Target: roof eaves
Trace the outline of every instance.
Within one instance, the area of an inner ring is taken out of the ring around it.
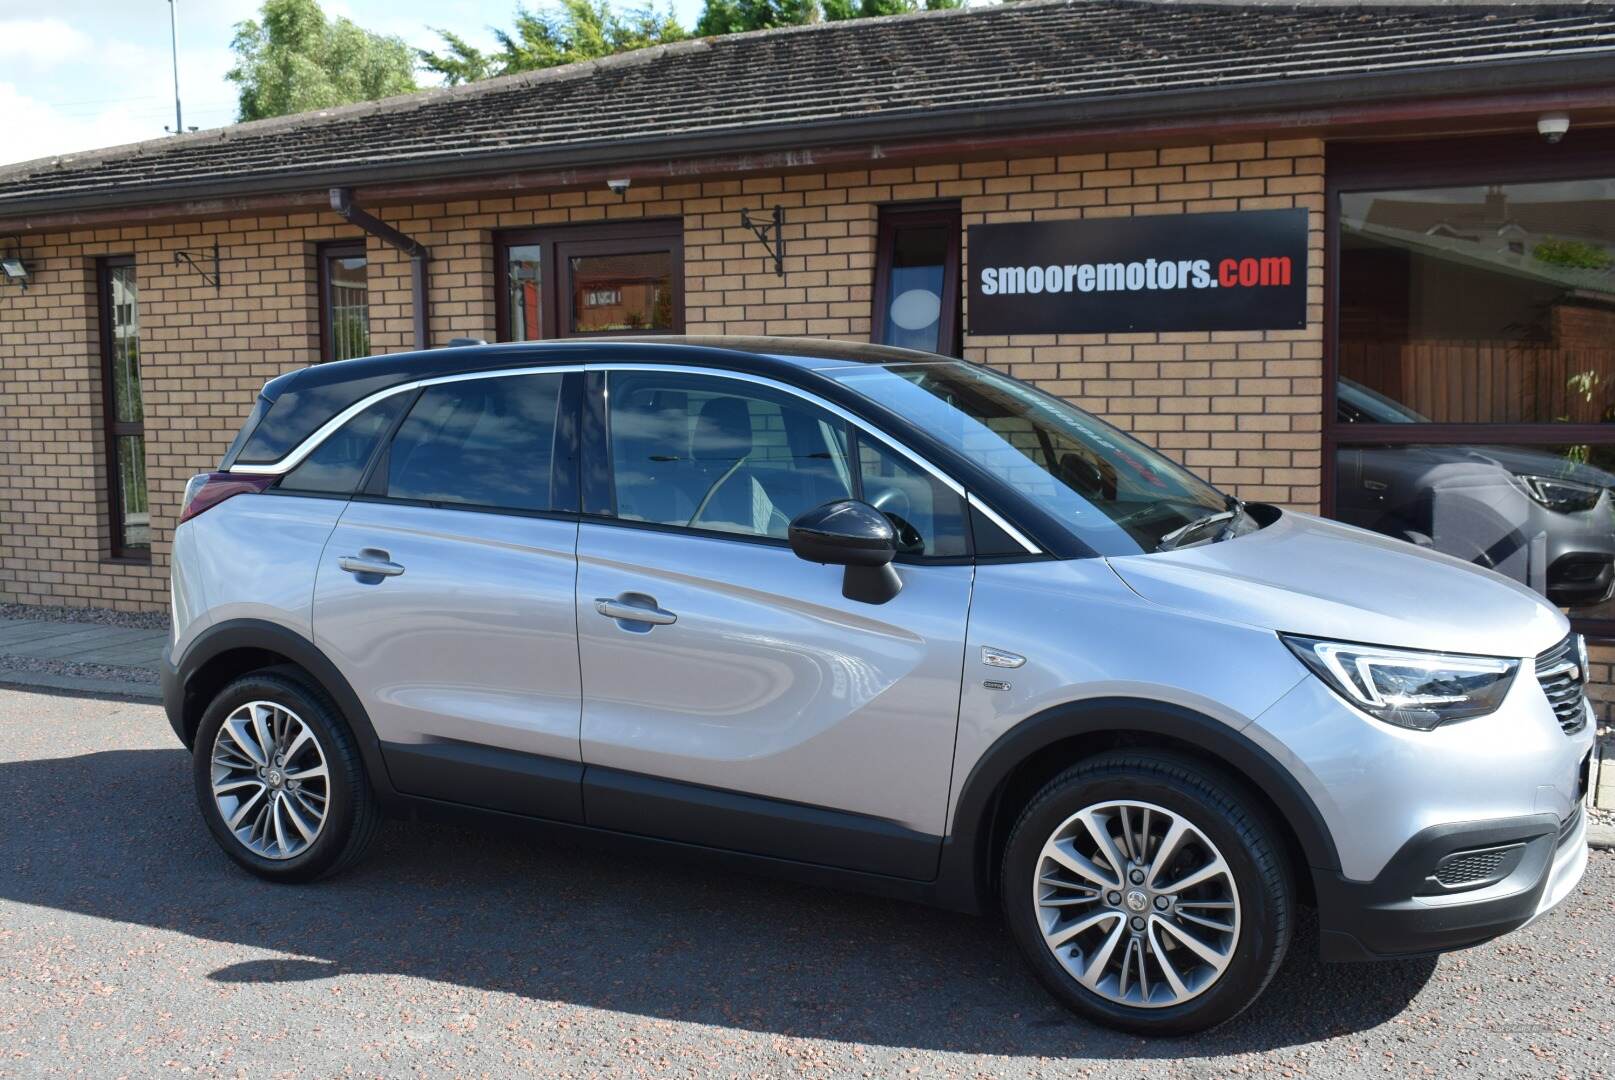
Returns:
[[[1251,113],[1297,114],[1323,108],[1392,103],[1417,98],[1615,87],[1615,70],[1606,51],[1581,56],[1556,54],[1483,63],[1444,63],[1382,72],[1369,79],[1357,73],[1336,76],[1227,81],[1168,90],[1146,90],[1087,99],[1066,96],[997,106],[893,111],[869,117],[803,123],[742,125],[686,135],[607,138],[543,147],[509,147],[473,152],[449,150],[437,155],[415,153],[325,169],[297,168],[195,182],[158,181],[144,187],[117,185],[43,195],[0,198],[0,220],[64,210],[173,203],[197,199],[309,192],[327,188],[528,170],[566,170],[652,160],[739,153],[759,159],[820,147],[967,137],[1016,129],[1030,132],[1166,119],[1190,120]],[[785,162],[768,161],[759,168],[778,167]],[[812,164],[810,156],[793,163]]]

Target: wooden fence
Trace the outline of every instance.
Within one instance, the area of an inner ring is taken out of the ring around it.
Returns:
[[[1602,422],[1615,417],[1615,343],[1601,348],[1555,346],[1487,341],[1410,341],[1342,341],[1339,352],[1341,375],[1379,393],[1438,423]],[[1583,378],[1591,378],[1590,394],[1580,386]]]

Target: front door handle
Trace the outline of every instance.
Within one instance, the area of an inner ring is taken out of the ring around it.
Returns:
[[[657,625],[669,625],[677,622],[677,615],[658,607],[653,598],[639,594],[625,594],[617,598],[597,598],[594,602],[595,610],[603,616],[623,622]]]
[[[356,555],[345,555],[338,558],[338,565],[342,570],[359,575],[372,575],[382,577],[396,576],[404,573],[404,566],[390,560],[387,552],[379,549],[365,548]]]

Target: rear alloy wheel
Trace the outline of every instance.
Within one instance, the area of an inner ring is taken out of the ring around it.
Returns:
[[[262,857],[279,860],[294,858],[316,841],[325,824],[330,798],[330,780],[325,755],[310,726],[288,707],[272,701],[254,700],[237,707],[221,724],[214,740],[211,765],[213,797],[220,816],[242,846]]]
[[[1075,1012],[1112,1027],[1144,1034],[1182,1034],[1210,1028],[1233,1017],[1254,1001],[1276,971],[1288,944],[1294,903],[1289,873],[1272,826],[1234,780],[1191,759],[1154,751],[1108,753],[1067,770],[1044,786],[1021,813],[1005,847],[1001,894],[1009,927],[1040,980]]]
[[[349,728],[331,700],[299,670],[287,667],[251,673],[223,688],[204,713],[193,743],[193,775],[198,804],[215,839],[235,862],[263,878],[281,881],[308,881],[345,867],[360,858],[375,833],[381,816]]]

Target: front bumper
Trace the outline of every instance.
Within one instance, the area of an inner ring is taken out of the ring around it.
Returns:
[[[1316,872],[1322,959],[1336,961],[1368,960],[1443,952],[1477,945],[1524,926],[1563,902],[1579,881],[1587,864],[1586,815],[1579,807],[1563,822],[1548,815],[1431,827],[1410,838],[1373,882],[1350,881],[1336,873]],[[1468,874],[1477,878],[1451,887],[1438,879],[1461,879]]]

